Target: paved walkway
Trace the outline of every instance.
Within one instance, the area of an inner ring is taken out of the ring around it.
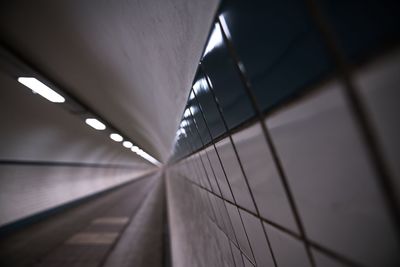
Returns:
[[[67,266],[71,267],[130,266],[137,266],[156,267],[164,265],[164,246],[163,227],[166,222],[164,214],[164,184],[159,174],[154,174],[133,182],[76,206],[44,220],[24,228],[7,236],[0,237],[0,266],[10,267],[19,266],[31,266],[50,267]]]

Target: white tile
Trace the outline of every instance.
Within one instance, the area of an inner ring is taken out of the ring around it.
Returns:
[[[215,210],[214,212],[213,207],[209,198],[208,193],[206,190],[200,190],[200,193],[203,200],[206,206],[206,211],[208,215],[211,219],[215,221],[216,220],[215,215]]]
[[[308,97],[277,112],[267,122],[268,126],[299,210],[308,237],[318,243],[338,253],[368,266],[386,266],[400,264],[398,257],[399,246],[395,237],[396,233],[389,217],[370,161],[354,120],[338,83],[331,83],[324,88]]]
[[[232,243],[231,242],[231,246],[234,259],[235,263],[235,266],[238,267],[242,267],[244,266],[244,262],[243,261],[242,256],[239,249]]]
[[[304,244],[300,241],[285,233],[265,223],[264,223],[275,258],[278,267],[290,267],[294,266],[299,267],[309,267],[311,266]]]
[[[187,170],[185,178],[186,178],[195,183],[199,183],[197,178],[197,174],[193,164],[190,157],[186,161]]]
[[[232,240],[236,242],[237,240],[236,236],[235,235],[233,227],[230,216],[229,215],[227,209],[226,204],[222,199],[218,198],[215,199],[217,199],[216,202],[218,206],[219,210],[223,220],[223,227],[224,231],[230,238]]]
[[[264,233],[262,224],[260,220],[254,216],[244,211],[240,211],[247,234],[252,247],[255,259],[258,266],[270,267],[268,266],[274,267],[274,263],[271,255],[269,246]]]
[[[217,154],[214,148],[214,146],[212,146],[207,149],[207,153],[209,157],[213,170],[220,188],[223,197],[228,200],[234,203],[232,195],[223,170]]]
[[[232,253],[231,254],[230,242],[227,236],[221,231],[217,231],[218,237],[218,242],[220,246],[221,250],[222,251],[220,251],[223,257],[226,266],[234,266],[234,261]]]
[[[211,204],[215,212],[216,219],[215,223],[223,229],[224,229],[224,224],[220,209],[219,205],[217,203],[217,197],[210,193],[207,193],[209,197],[210,201]]]
[[[213,173],[211,165],[206,151],[201,151],[200,154],[203,160],[204,165],[206,173],[207,173],[209,180],[211,184],[212,191],[216,194],[220,196],[221,196],[221,194],[218,187],[214,173]]]
[[[267,144],[261,127],[258,123],[250,127],[239,132],[232,136],[246,175],[261,216],[267,219],[283,226],[295,232],[299,231],[281,180]]]
[[[252,253],[242,222],[240,218],[239,212],[236,206],[234,206],[228,203],[226,203],[227,210],[233,226],[237,239],[238,243],[239,241],[239,246],[244,253],[250,258],[253,259]]]
[[[247,267],[254,267],[254,266],[251,262],[250,260],[245,257],[243,257],[244,261],[244,266]]]
[[[216,146],[223,166],[230,185],[235,199],[237,204],[251,211],[256,212],[256,210],[247,185],[239,164],[238,160],[236,156],[231,142],[229,138],[225,138],[217,143]]]
[[[201,177],[198,165],[197,164],[194,157],[196,156],[194,155],[192,155],[189,159],[189,163],[191,168],[191,172],[189,173],[189,177],[191,177],[194,182],[199,185],[204,186]]]
[[[362,97],[362,102],[366,105],[368,118],[371,122],[373,126],[388,166],[393,176],[393,182],[397,192],[397,196],[400,196],[400,121],[399,117],[400,113],[400,107],[399,103],[400,95],[400,50],[393,54],[391,54],[383,59],[360,71],[356,75],[356,79],[359,91]],[[400,206],[400,199],[398,198],[398,203]]]
[[[211,190],[210,184],[208,180],[207,175],[204,168],[202,161],[201,161],[199,153],[196,153],[194,156],[194,161],[196,165],[198,170],[199,170],[199,175],[200,181],[203,187],[208,188],[206,189]]]
[[[211,191],[213,191],[213,189],[211,179],[215,179],[213,177],[209,177],[206,168],[206,164],[209,164],[207,157],[206,159],[204,155],[205,154],[197,153],[199,165],[201,169],[201,174],[202,176],[207,189]]]
[[[345,265],[345,264],[334,259],[316,250],[312,250],[312,252],[314,259],[316,267],[348,267],[348,265]]]

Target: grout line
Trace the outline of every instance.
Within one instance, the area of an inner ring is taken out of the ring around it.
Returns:
[[[272,147],[271,152],[276,165],[281,167],[281,171],[278,170],[282,180],[283,185],[297,223],[302,234],[300,237],[288,230],[278,225],[263,218],[259,217],[261,221],[263,221],[285,232],[304,242],[309,257],[312,264],[315,265],[314,258],[311,252],[310,247],[320,251],[340,261],[353,266],[361,266],[344,257],[309,240],[306,236],[299,213],[296,206],[277,153],[274,147],[272,139],[265,124],[264,118],[272,111],[264,112],[261,111],[251,90],[251,86],[243,70],[237,64],[238,71],[252,101],[258,116],[236,126],[232,129],[230,134],[227,132],[217,137],[210,143],[196,151],[192,151],[191,155],[195,154],[213,145],[216,150],[215,143],[229,137],[233,145],[231,136],[233,131],[239,131],[258,122],[261,124],[268,146]],[[366,115],[365,108],[357,93],[356,89],[351,82],[350,68],[343,62],[335,63],[340,66],[339,74],[344,80],[346,87],[345,93],[351,105],[355,117],[358,122],[364,136],[365,142],[371,151],[371,157],[375,162],[378,174],[384,173],[380,182],[382,186],[388,205],[392,212],[397,223],[399,218],[397,211],[396,200],[393,190],[390,186],[392,181],[389,178],[385,164],[379,152],[381,152],[376,140],[373,129],[365,115]],[[233,58],[240,64],[235,50],[226,35],[220,22],[218,20],[225,41],[230,49],[232,49],[231,53],[234,53]],[[325,35],[327,46],[333,46],[334,54],[338,53],[336,46],[329,40],[330,32],[323,26],[321,31],[328,35],[327,39]],[[210,191],[207,191],[213,194],[231,204],[235,205],[239,208],[256,216],[257,215],[225,199]],[[296,96],[294,100],[298,100],[301,96],[308,95],[309,89],[306,92]],[[310,9],[315,9],[316,4],[314,0],[309,0],[311,6]],[[317,16],[317,24],[321,23],[318,19],[322,19]],[[338,55],[334,55],[334,59],[338,60]],[[178,163],[184,159],[181,159],[176,162]],[[339,58],[341,57],[339,52]],[[312,89],[318,89],[313,87]]]
[[[197,159],[193,158],[192,159],[188,159],[188,161],[189,161],[194,164],[193,160],[194,161]],[[222,222],[225,226],[225,221],[223,220],[222,221]],[[211,161],[210,164],[211,169],[212,169],[211,165]],[[197,154],[193,154],[192,156],[196,155]],[[192,134],[191,128],[190,131]],[[205,169],[206,174],[207,176],[207,173]],[[226,225],[225,227],[227,227]],[[204,169],[204,166],[203,167]],[[211,188],[212,190],[212,187]],[[222,193],[221,194],[222,196]]]
[[[208,215],[208,217],[212,223],[216,225],[216,226],[220,231],[224,233],[224,234],[230,241],[240,252],[242,254],[242,258],[244,256],[252,263],[253,261],[247,256],[245,252],[241,250],[240,246],[234,243],[234,241],[229,238],[228,234],[224,232],[224,230],[216,223],[218,222],[213,221]],[[186,179],[188,178],[183,178],[186,180],[190,182],[191,181]],[[242,259],[243,261],[243,258]]]
[[[200,191],[192,191],[194,192],[198,192],[195,194],[198,194],[198,200],[199,198],[198,202],[201,203],[199,206],[205,213],[207,216],[208,217],[211,219],[207,213],[207,211],[208,209],[206,208],[207,204],[203,202],[205,201],[201,196],[201,195]],[[219,239],[218,240],[217,236],[211,235],[215,238],[218,248],[219,246],[219,251],[222,251],[222,246]],[[215,215],[213,209],[212,211],[215,217]],[[201,206],[202,204],[203,206],[203,207]]]
[[[363,266],[333,251],[315,242],[308,239],[305,239],[300,236],[292,231],[269,220],[261,217],[259,217],[260,220],[277,229],[289,235],[297,240],[306,242],[311,247],[339,261],[351,266],[358,267],[363,267]],[[230,203],[231,205],[235,205],[235,204],[226,199],[224,199],[210,191],[186,177],[178,173],[178,176],[184,179],[188,182],[198,187],[203,190],[207,191],[212,194],[226,202]],[[245,208],[237,205],[237,208],[254,216],[258,216],[257,215]]]
[[[231,138],[229,129],[224,118],[220,107],[216,97],[213,91],[213,88],[206,73],[205,72],[201,64],[200,64],[199,68],[205,77],[209,88],[221,119],[225,127],[226,132],[230,138]],[[222,161],[216,145],[214,141],[214,147],[222,169],[227,183],[230,191],[232,195],[234,202],[237,203],[236,199],[231,186]],[[242,217],[239,211],[238,211],[241,222],[250,248],[251,253],[255,261],[255,258],[252,246],[245,227]],[[197,98],[197,95],[195,95],[195,98]],[[253,203],[254,205],[254,201],[253,199]]]
[[[190,164],[192,167],[193,168],[192,171],[195,175],[195,176],[198,180],[201,185],[201,174],[199,175],[198,171],[199,171],[194,162],[192,161],[190,161]],[[193,150],[193,145],[189,140],[185,139],[185,141],[188,145],[188,146],[192,147]],[[191,155],[193,156],[196,154]],[[191,133],[191,128],[190,131]]]
[[[214,140],[214,143],[217,143],[222,140],[229,136],[227,132],[226,132],[214,138],[211,137],[211,141],[210,142],[205,144],[204,147],[199,148],[181,157],[174,162],[175,163],[176,163],[182,160],[187,157],[189,157],[194,154],[204,149],[212,146]],[[254,124],[258,122],[258,118],[257,117],[253,117],[239,124],[231,129],[231,134],[233,134],[239,132],[243,129],[249,127]]]
[[[193,121],[196,128],[197,133],[199,137],[199,139],[202,144],[203,147],[204,145],[204,143],[200,134],[200,132],[197,124],[195,120],[192,112],[190,108],[189,110],[191,115],[191,120]],[[203,167],[203,169],[206,175],[207,180],[209,184],[211,190],[213,189],[211,184],[210,179],[206,170],[204,166],[204,163],[200,154],[199,155],[199,156],[201,163]],[[194,155],[198,154],[196,153],[197,154],[192,154]],[[200,167],[201,169],[201,166]]]
[[[200,134],[200,132],[197,124],[195,119],[194,118],[192,111],[189,109],[191,116],[190,118],[193,122],[196,128],[196,131],[201,142],[203,146],[201,147],[204,147],[204,143]],[[212,186],[210,180],[208,176],[208,174],[204,166],[204,164],[200,155],[200,153],[199,156],[199,157],[202,162],[203,167],[204,171],[206,174],[208,181],[210,185],[211,190],[212,190]],[[196,155],[198,153],[194,153],[191,157]],[[192,132],[191,128],[190,127],[190,132]],[[211,139],[213,138],[210,135]],[[211,163],[210,161],[210,165],[211,167]],[[195,158],[194,160],[196,160]]]
[[[210,221],[214,221],[209,215],[206,211],[208,210],[206,209],[205,208],[205,213],[207,217],[208,217]],[[209,206],[211,206],[213,212],[214,212],[213,209],[211,202],[209,198],[209,196],[207,193],[207,197],[209,204]],[[213,237],[216,237],[216,242],[217,240],[218,244],[220,247],[221,248],[219,240],[216,236]],[[219,227],[220,231],[222,231],[225,235],[225,232],[220,228]],[[229,241],[230,240],[227,234],[226,233],[226,237],[227,237]],[[196,191],[200,193],[200,191],[198,190]],[[201,198],[201,193],[200,195],[200,200]],[[215,213],[214,216],[216,219]],[[231,250],[232,256],[233,254]],[[235,262],[233,258],[234,264]],[[217,225],[216,223],[213,224]],[[221,249],[220,251],[222,251]]]
[[[214,208],[211,203],[210,197],[207,192],[206,197],[207,199],[208,204],[211,208],[211,212],[212,212],[214,217],[215,217],[216,220],[217,218],[217,216],[214,210]],[[216,239],[218,244],[218,246],[220,249],[221,252],[222,250],[222,246],[219,241],[217,237]],[[203,201],[203,205],[205,206],[207,205],[204,201],[207,201],[205,200],[203,200]],[[200,199],[202,198],[200,193],[199,197]],[[207,211],[206,207],[205,210]],[[223,221],[222,221],[223,223],[225,222]]]
[[[346,266],[359,267],[363,267],[362,265],[346,258],[343,256],[335,252],[325,248],[318,244],[312,241],[308,240],[305,241],[314,249],[322,253],[323,254],[325,254],[331,258],[341,262],[345,264]]]
[[[301,235],[306,239],[305,229],[301,220],[300,215],[288,182],[287,178],[275,147],[264,120],[261,109],[258,104],[256,98],[251,89],[252,85],[245,72],[244,67],[239,67],[242,65],[240,60],[235,50],[231,41],[227,36],[224,28],[220,22],[218,17],[218,22],[220,26],[222,35],[225,43],[227,46],[228,51],[231,57],[235,63],[234,65],[239,75],[245,89],[245,91],[250,100],[259,120],[266,141],[271,153],[274,162],[277,169],[287,197],[293,213],[295,219]],[[315,267],[315,262],[312,254],[308,244],[304,242],[307,253],[312,267]]]
[[[326,85],[335,81],[336,76],[332,75],[332,76],[311,86],[306,90],[296,93],[292,98],[286,99],[284,104],[274,107],[265,111],[261,111],[261,117],[266,118],[278,111],[282,108],[286,107],[298,102],[303,99],[308,97],[314,93],[314,92],[318,91]],[[233,135],[241,131],[254,125],[260,121],[258,114],[246,120],[231,128],[231,134]],[[172,163],[177,163],[185,158],[190,156],[208,147],[212,146],[211,140],[210,142],[206,144],[202,147],[190,152],[175,159]],[[214,138],[214,140],[216,143],[228,137],[229,136],[227,132],[224,133]]]
[[[234,263],[235,267],[241,267],[236,265],[236,261],[233,253],[232,244],[231,240],[227,237],[229,245],[232,258],[232,259]]]
[[[195,185],[212,194],[216,196],[217,196],[217,198],[221,199],[222,203],[228,202],[230,204],[237,208],[239,208],[236,204],[235,204],[230,201],[218,196],[210,191],[209,192],[206,188],[202,187],[189,179],[181,175],[179,176],[183,178],[192,185]],[[219,228],[218,223],[214,222],[223,233],[227,236],[229,240],[231,240],[238,249],[243,253],[240,254],[244,254],[247,259],[249,259],[251,263],[252,262],[254,261],[250,259],[246,254],[246,253],[241,250],[240,247],[239,242],[236,243],[239,245],[237,245],[229,238],[228,234],[224,232],[224,231],[220,226]],[[238,210],[239,216],[240,214],[239,209]],[[224,222],[223,219],[222,222]],[[212,218],[211,220],[213,221]],[[255,259],[253,260],[255,261]],[[234,233],[234,230],[233,231]]]
[[[364,143],[367,150],[376,175],[376,179],[382,191],[382,195],[390,214],[396,225],[397,234],[397,238],[400,239],[400,216],[395,189],[388,167],[384,159],[382,151],[378,141],[377,135],[373,126],[368,117],[365,105],[353,81],[353,74],[346,58],[343,52],[338,46],[333,34],[332,30],[322,15],[318,4],[313,0],[306,0],[307,5],[311,16],[316,26],[322,37],[323,42],[335,63],[341,79],[344,85],[341,88],[347,99],[351,110],[355,119],[355,124],[358,126],[361,138]]]
[[[220,116],[222,120],[231,145],[233,145],[232,146],[242,174],[245,182],[252,201],[255,208],[258,219],[260,217],[260,213],[256,202],[249,183],[248,180],[247,176],[244,170],[242,163],[238,154],[237,149],[232,137],[232,134],[223,115],[222,108],[216,95],[215,94],[214,89],[202,65],[200,65],[205,76],[212,95],[214,99]],[[277,266],[276,260],[272,248],[271,244],[265,229],[261,221],[260,221],[268,246],[270,252],[275,266]],[[247,232],[245,229],[246,235],[247,237]],[[248,240],[250,244],[250,240],[248,239]],[[243,228],[244,226],[244,222],[243,224]]]
[[[255,213],[254,212],[249,210],[246,208],[236,204],[227,199],[225,199],[208,190],[208,189],[200,185],[186,177],[181,175],[183,177],[186,179],[187,179],[192,183],[204,190],[214,195],[218,198],[223,200],[232,205],[235,205],[239,209],[244,211],[258,218],[260,218],[260,220],[267,223],[284,232],[294,237],[299,240],[302,240],[302,237],[298,235],[298,234],[287,228],[265,218],[259,216]]]
[[[216,141],[212,139],[212,136],[211,131],[207,123],[206,117],[205,117],[203,109],[198,99],[197,98],[197,94],[196,94],[193,89],[194,98],[200,111],[208,132],[211,138],[211,141],[213,148],[215,151],[219,160],[219,162],[224,173],[226,180],[226,175],[222,166],[222,163],[219,157],[219,155],[216,148],[215,142]],[[211,161],[208,156],[206,149],[205,151],[207,156],[210,164],[210,167],[214,176],[215,180],[220,191],[221,196],[223,196],[222,192],[221,187],[219,184],[218,179],[213,168]],[[236,234],[234,230],[233,225],[231,219],[227,210],[226,203],[224,203],[224,206],[227,213],[231,228],[233,231],[237,244],[239,244]],[[231,192],[233,199],[234,199],[233,195],[231,190]],[[229,188],[230,188],[229,182],[228,184]]]
[[[205,125],[211,141],[211,145],[214,145],[212,137],[211,132],[206,122],[206,120],[201,106],[197,99],[196,94],[192,91],[195,96],[195,100],[200,111]],[[205,151],[205,154],[208,160],[210,167],[211,170],[221,195],[222,195],[222,191],[219,184],[214,171],[212,167],[211,161],[207,153],[206,149],[208,146],[204,148],[200,148],[200,152],[201,150]],[[196,127],[198,127],[197,123],[196,122]],[[193,155],[198,153],[197,152],[193,154]],[[192,115],[193,116],[192,112],[190,111]],[[206,172],[207,174],[207,170],[205,170]],[[200,137],[200,132],[199,135]],[[212,186],[211,188],[213,189]]]

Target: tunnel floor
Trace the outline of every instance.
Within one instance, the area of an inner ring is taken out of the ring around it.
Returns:
[[[44,219],[0,236],[0,266],[80,266],[84,267],[111,266],[165,266],[166,256],[165,250],[167,246],[165,240],[166,223],[164,186],[160,178],[161,174],[156,173],[139,179],[106,193],[82,202],[50,216]]]

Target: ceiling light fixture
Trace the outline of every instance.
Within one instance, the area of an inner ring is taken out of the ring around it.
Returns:
[[[50,101],[54,103],[61,103],[65,102],[65,98],[58,93],[53,90],[43,83],[35,78],[31,77],[20,77],[19,76],[18,81],[19,82],[32,90],[36,93],[40,95]]]
[[[120,142],[123,141],[123,137],[120,135],[116,133],[112,133],[111,135],[110,133],[110,138],[116,142]]]
[[[221,25],[221,26],[225,33],[228,39],[232,39],[231,36],[229,29],[229,28],[226,21],[223,12],[220,16],[219,14],[219,18]]]
[[[132,146],[131,149],[131,151],[136,153],[140,150],[139,147],[135,146]]]
[[[161,164],[160,162],[142,150],[141,150],[139,155],[148,161],[157,166],[160,166]]]
[[[195,94],[197,95],[202,93],[203,92],[207,92],[209,87],[208,88],[207,80],[203,77],[202,77],[194,83],[192,87]]]
[[[124,141],[123,144],[124,147],[127,148],[131,148],[133,146],[132,142],[128,141]]]
[[[221,29],[218,23],[215,23],[214,28],[209,39],[206,47],[204,53],[203,57],[204,57],[217,47],[220,47],[223,43],[223,39]]]
[[[193,92],[192,90],[189,97],[189,100],[193,100],[195,97],[194,93]]]
[[[187,108],[184,112],[184,118],[187,118],[191,116],[190,110]]]
[[[94,118],[88,118],[85,120],[86,124],[87,124],[93,128],[97,130],[105,130],[106,128],[105,124],[104,124],[98,120]]]
[[[180,124],[180,128],[184,128],[189,126],[190,124],[189,120],[185,119],[183,120],[182,120]]]

